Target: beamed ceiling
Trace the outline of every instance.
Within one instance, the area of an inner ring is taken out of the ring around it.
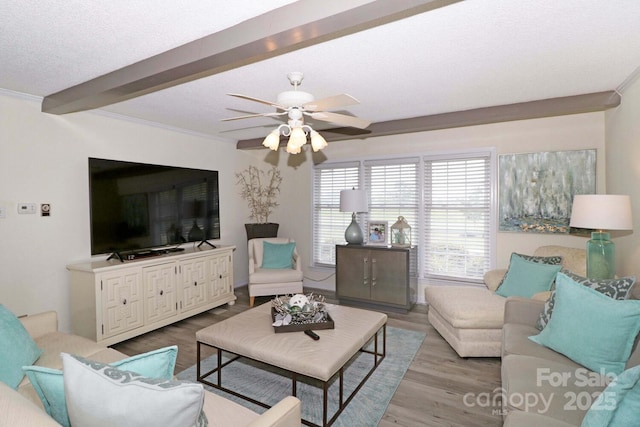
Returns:
[[[365,130],[341,127],[312,119],[306,121],[332,141],[602,110],[619,105],[626,84],[636,77],[640,64],[640,2],[633,0],[606,2],[591,0],[469,0],[465,1],[423,0],[299,0],[191,1],[185,4],[168,0],[130,0],[67,2],[6,0],[0,4],[0,58],[2,62],[1,89],[42,98],[42,112],[61,115],[95,110],[228,141],[243,149],[258,148],[265,135],[285,120],[281,117],[262,117],[223,122],[223,118],[276,111],[271,106],[225,95],[234,92],[274,102],[280,92],[292,89],[286,77],[290,71],[302,71],[305,76],[300,89],[322,98],[345,92],[361,102],[334,112],[366,118],[374,122]]]

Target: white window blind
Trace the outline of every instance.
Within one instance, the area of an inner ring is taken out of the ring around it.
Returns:
[[[359,162],[352,162],[348,163],[337,163],[329,165],[319,165],[314,168],[313,191],[313,264],[319,266],[335,266],[335,245],[345,242],[344,233],[351,221],[351,213],[340,212],[340,191],[344,189],[360,188]]]
[[[369,211],[367,215],[367,226],[370,221],[387,221],[389,228],[386,232],[385,239],[390,244],[390,228],[397,220],[399,216],[403,216],[412,228],[413,243],[415,246],[419,233],[419,199],[420,195],[418,173],[420,158],[410,158],[369,161],[365,161],[365,186],[369,194]],[[369,237],[365,231],[366,241]]]
[[[480,281],[484,272],[489,269],[491,258],[491,159],[488,153],[466,157],[441,159],[429,157],[424,157],[424,229],[423,272],[425,277],[438,277],[453,278],[471,281]]]

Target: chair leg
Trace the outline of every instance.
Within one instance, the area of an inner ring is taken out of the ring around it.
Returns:
[[[251,308],[252,307],[254,306],[255,298],[256,297],[250,296],[249,300],[249,304]]]

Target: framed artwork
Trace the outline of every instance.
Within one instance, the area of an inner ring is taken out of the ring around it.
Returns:
[[[577,194],[596,194],[596,149],[499,155],[499,231],[537,233],[568,234],[570,230],[569,223],[573,198]]]
[[[368,227],[368,245],[386,245],[387,243],[388,221],[370,221]]]

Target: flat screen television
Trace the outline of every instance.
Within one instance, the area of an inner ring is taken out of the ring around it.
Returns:
[[[109,253],[130,252],[166,246],[177,246],[184,243],[220,238],[219,189],[217,171],[195,169],[93,158],[89,158],[91,249],[92,255]]]

